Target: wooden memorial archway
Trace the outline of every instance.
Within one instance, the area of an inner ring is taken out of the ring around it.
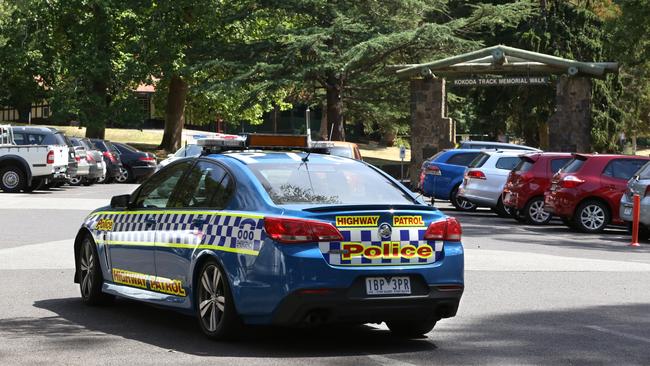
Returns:
[[[424,159],[442,149],[454,147],[456,134],[454,121],[447,117],[446,102],[446,78],[453,79],[455,83],[478,86],[499,85],[532,85],[549,83],[549,75],[558,75],[556,87],[556,110],[549,120],[549,151],[580,152],[591,152],[591,78],[604,78],[607,73],[618,73],[618,64],[614,62],[582,62],[501,45],[498,45],[428,63],[392,66],[399,78],[409,80],[411,93],[411,159],[409,171],[411,182],[417,182],[420,167]]]

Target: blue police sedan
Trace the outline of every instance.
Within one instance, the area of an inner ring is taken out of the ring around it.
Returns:
[[[464,173],[466,169],[472,161],[483,150],[475,149],[451,149],[441,151],[423,163],[421,170],[419,187],[424,196],[444,200],[449,200],[457,210],[466,211],[471,211],[476,210],[477,206],[465,199],[458,196],[458,189],[463,180]]]
[[[455,316],[464,287],[461,227],[456,220],[421,202],[408,190],[383,172],[361,161],[311,152],[248,150],[249,146],[239,150],[179,160],[167,166],[145,181],[133,194],[113,197],[111,206],[98,209],[86,218],[75,240],[76,280],[80,285],[82,300],[89,305],[107,303],[117,296],[175,309],[195,315],[202,331],[212,339],[235,338],[245,324],[316,325],[331,323],[386,323],[392,332],[407,337],[424,335],[441,319]]]

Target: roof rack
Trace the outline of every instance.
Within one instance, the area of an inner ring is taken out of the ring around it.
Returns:
[[[207,138],[197,140],[197,144],[203,148],[202,155],[217,154],[232,151],[261,150],[284,151],[299,151],[329,154],[331,146],[312,146],[307,135],[273,134],[250,134],[241,136],[229,136],[226,138]]]

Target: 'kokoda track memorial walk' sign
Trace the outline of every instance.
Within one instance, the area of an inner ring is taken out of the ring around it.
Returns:
[[[550,83],[549,77],[535,76],[516,76],[512,77],[486,77],[466,78],[462,78],[451,80],[453,86],[499,86],[522,85],[546,85]]]

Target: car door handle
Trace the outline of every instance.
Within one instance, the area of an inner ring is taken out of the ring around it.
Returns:
[[[157,220],[152,217],[148,217],[144,219],[145,223],[145,224],[149,226],[157,224]]]
[[[206,223],[206,219],[203,217],[196,217],[198,218],[194,218],[191,222],[191,225],[194,226],[201,226],[205,224]]]

